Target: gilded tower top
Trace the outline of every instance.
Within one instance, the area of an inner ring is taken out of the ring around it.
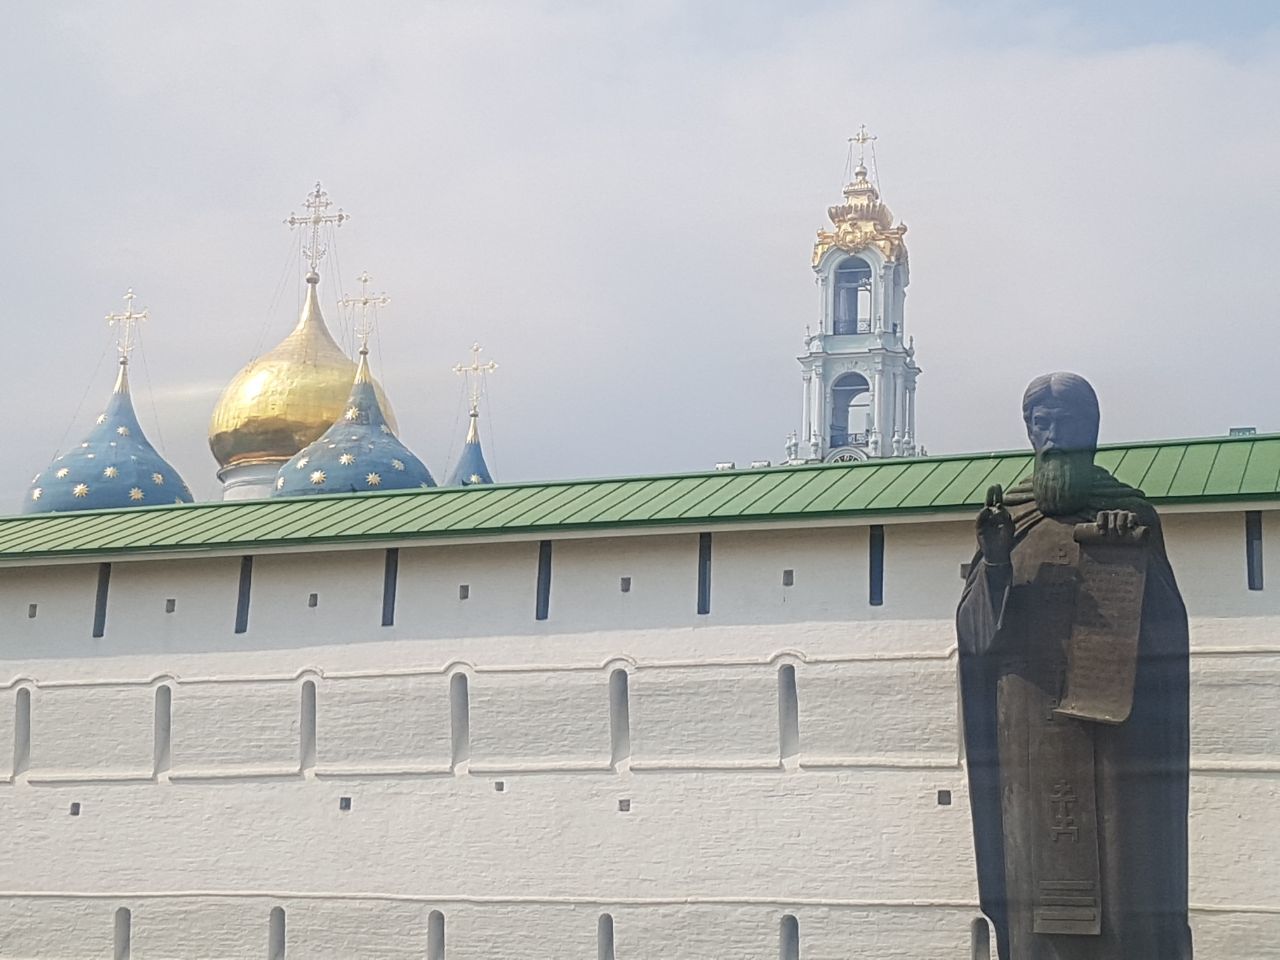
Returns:
[[[815,267],[830,248],[836,247],[851,254],[873,246],[889,261],[906,260],[906,250],[903,238],[907,229],[902,223],[894,226],[892,213],[869,178],[865,160],[865,145],[877,138],[868,134],[864,124],[850,141],[850,160],[853,145],[858,144],[857,162],[852,171],[852,178],[843,189],[844,202],[827,209],[834,229],[819,229],[812,260]]]

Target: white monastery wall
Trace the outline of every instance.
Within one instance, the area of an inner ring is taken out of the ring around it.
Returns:
[[[401,547],[393,626],[382,626],[385,550],[328,551],[254,558],[247,630],[235,634],[240,558],[113,562],[103,638],[92,638],[98,564],[0,569],[0,745],[0,807],[11,830],[0,852],[0,958],[277,958],[271,911],[282,909],[286,955],[310,958],[774,958],[794,917],[804,958],[971,958],[971,925],[978,915],[959,728],[952,618],[973,541],[970,520],[891,524],[884,529],[883,604],[872,605],[871,534],[861,525],[712,533],[710,613],[697,614],[699,532],[555,541],[547,619],[537,620],[537,542]],[[1192,891],[1198,952],[1218,958],[1280,958],[1280,839],[1270,825],[1280,771],[1280,588],[1247,590],[1242,515],[1166,513],[1166,535],[1193,621]],[[1280,572],[1280,526],[1269,512],[1264,527],[1265,568]],[[611,916],[613,953],[605,952],[601,915]],[[431,932],[444,922],[445,952]]]

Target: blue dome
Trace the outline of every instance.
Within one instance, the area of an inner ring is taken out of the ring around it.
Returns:
[[[193,502],[192,495],[177,471],[153,448],[140,427],[130,397],[127,373],[127,360],[122,360],[114,391],[104,412],[98,417],[95,427],[77,447],[55,459],[52,464],[33,479],[23,505],[23,513],[55,512]]]
[[[298,452],[279,469],[272,495],[281,497],[346,492],[427,487],[436,485],[427,467],[399,441],[386,421],[375,392],[367,361],[367,351],[361,350],[360,361],[344,415],[319,438]]]
[[[464,486],[494,483],[484,458],[478,430],[478,413],[473,409],[470,415],[471,419],[468,434],[461,453],[447,481],[448,486]]]

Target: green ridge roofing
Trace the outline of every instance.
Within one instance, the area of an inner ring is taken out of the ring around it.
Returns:
[[[0,518],[0,561],[77,556],[264,549],[325,543],[353,543],[475,536],[681,525],[705,527],[728,523],[971,510],[980,505],[990,484],[1009,486],[1028,473],[1033,459],[1026,451],[646,477],[448,488],[252,501],[203,503]],[[1101,448],[1096,461],[1158,503],[1280,499],[1280,435],[1145,443]]]

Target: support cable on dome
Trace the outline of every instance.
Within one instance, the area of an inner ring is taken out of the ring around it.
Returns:
[[[103,339],[102,347],[91,374],[85,381],[85,388],[66,427],[49,459],[53,460],[61,453],[65,446],[66,440],[73,426],[78,422],[81,411],[90,392],[96,383],[98,374],[109,347],[113,343],[113,339],[109,336]]]

